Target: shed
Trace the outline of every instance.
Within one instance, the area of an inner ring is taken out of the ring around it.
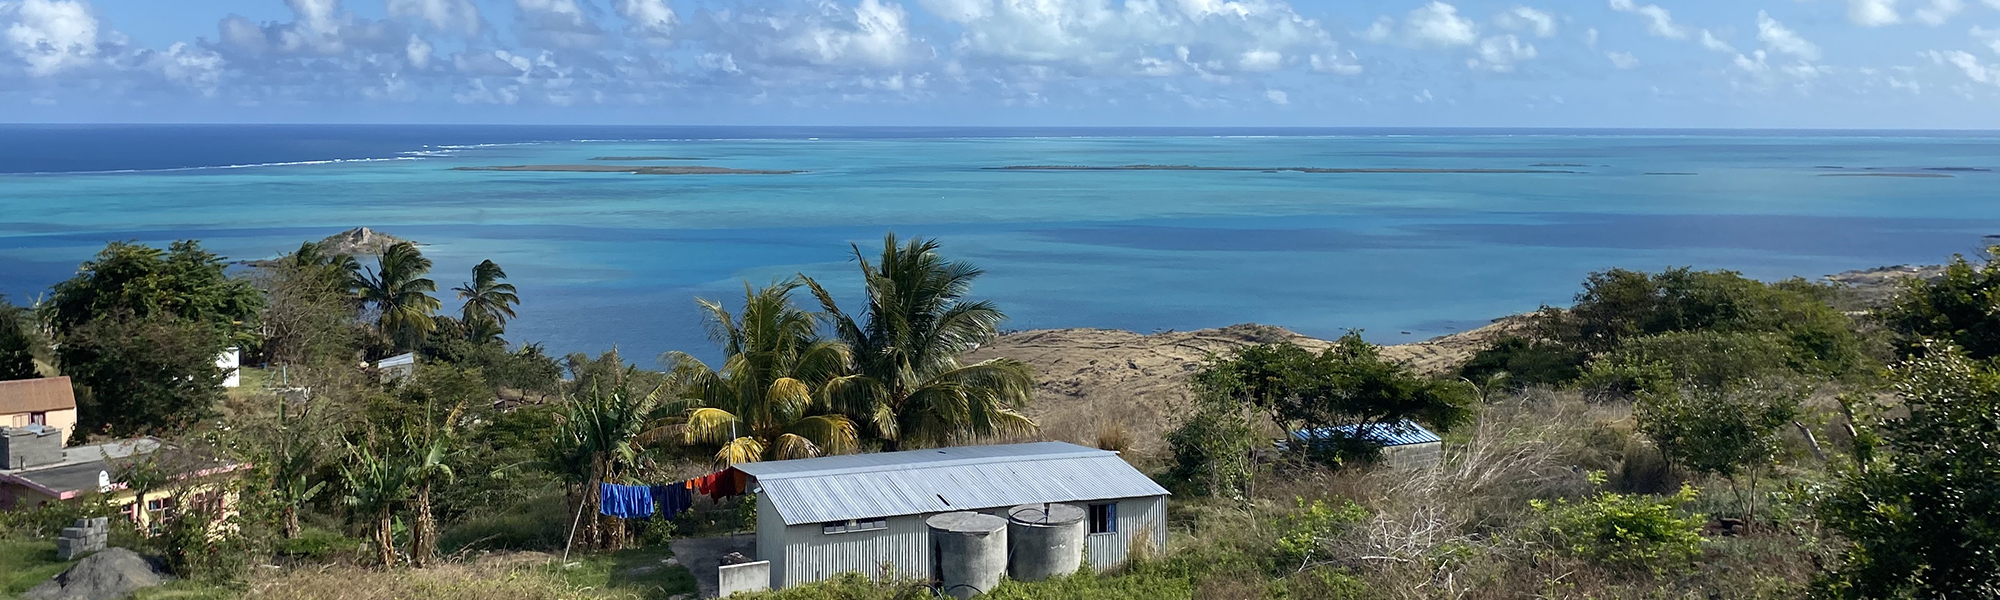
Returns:
[[[1308,444],[1338,436],[1354,437],[1376,444],[1382,449],[1381,463],[1394,468],[1426,467],[1437,464],[1441,459],[1442,440],[1438,435],[1414,421],[1404,420],[1392,423],[1379,423],[1301,430],[1293,432],[1293,440]]]
[[[62,438],[57,441],[59,445],[74,427],[77,417],[77,408],[71,379],[66,376],[0,381],[0,427],[22,428],[32,426],[43,426],[62,431]]]
[[[757,558],[771,563],[771,588],[778,589],[825,579],[847,571],[880,576],[886,568],[898,577],[936,578],[927,518],[940,513],[974,511],[1006,518],[1007,509],[1024,503],[1062,502],[1086,507],[1088,518],[1085,549],[1089,562],[1101,570],[1122,563],[1132,547],[1144,545],[1163,551],[1166,543],[1166,490],[1112,452],[1060,442],[957,447],[738,464],[734,468],[750,477],[750,490],[756,494]]]

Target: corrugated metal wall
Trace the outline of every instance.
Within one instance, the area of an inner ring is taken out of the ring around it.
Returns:
[[[888,518],[888,529],[826,535],[818,523],[786,527],[760,495],[758,510],[758,559],[772,561],[773,589],[782,589],[804,583],[824,580],[844,572],[856,572],[872,577],[881,575],[883,563],[891,564],[897,577],[930,579],[930,534],[924,520],[931,515],[913,515]],[[1101,571],[1124,561],[1134,540],[1144,534],[1162,552],[1166,546],[1166,497],[1118,499],[1117,533],[1087,536],[1087,559]],[[1005,518],[1008,507],[997,507],[978,511]]]
[[[825,534],[817,523],[783,528],[786,541],[782,562],[784,566],[774,572],[774,577],[782,582],[782,587],[827,579],[842,572],[856,572],[873,577],[881,574],[884,563],[892,565],[896,577],[929,578],[929,532],[922,514],[887,518],[888,528],[883,530],[830,534]]]
[[[1157,550],[1165,550],[1166,530],[1165,497],[1123,499],[1117,502],[1117,531],[1113,533],[1087,535],[1086,540],[1087,558],[1091,565],[1101,571],[1121,563],[1125,560],[1134,540],[1140,538],[1142,534],[1151,540]]]

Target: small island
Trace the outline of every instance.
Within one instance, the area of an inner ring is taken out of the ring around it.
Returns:
[[[1953,175],[1941,173],[1875,172],[1847,172],[1845,173],[1821,173],[1821,177],[1889,177],[1912,178],[1953,178]]]
[[[587,165],[512,165],[508,166],[464,166],[451,168],[457,171],[543,172],[580,173],[622,173],[648,175],[778,175],[802,173],[796,170],[775,170],[741,169],[698,165],[680,166]]]
[[[1332,168],[1310,167],[1248,167],[1137,164],[1112,166],[1062,165],[1019,165],[984,168],[988,170],[1034,171],[1254,171],[1271,173],[1286,172],[1325,174],[1375,173],[1418,174],[1521,174],[1542,173],[1557,174],[1578,172],[1570,170],[1536,169],[1442,168]]]
[[[601,156],[588,159],[594,161],[670,161],[693,160],[706,160],[701,157],[652,156]]]

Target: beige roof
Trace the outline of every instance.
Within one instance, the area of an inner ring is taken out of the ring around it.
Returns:
[[[0,381],[0,415],[61,410],[72,410],[76,408],[73,390],[69,376],[61,377]]]

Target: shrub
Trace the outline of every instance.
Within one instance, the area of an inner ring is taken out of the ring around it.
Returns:
[[[1608,566],[1660,570],[1686,564],[1700,554],[1702,517],[1681,515],[1680,507],[1694,500],[1698,493],[1690,486],[1684,486],[1677,494],[1661,498],[1604,492],[1581,502],[1532,500],[1529,505],[1548,518],[1546,532],[1550,545],[1561,553],[1588,559]],[[1595,474],[1593,479],[1601,482],[1602,474]]]
[[[1255,433],[1243,413],[1245,408],[1230,398],[1218,394],[1197,392],[1192,406],[1185,413],[1186,419],[1168,433],[1167,438],[1173,460],[1168,476],[1196,495],[1241,499],[1247,491],[1253,468],[1251,454],[1255,441]]]
[[[1630,339],[1607,355],[1592,362],[1582,378],[1583,387],[1625,394],[1658,393],[1682,386],[1690,386],[1719,389],[1740,385],[1761,378],[1788,376],[1811,368],[1781,335],[1769,333],[1725,333],[1709,331],[1667,332],[1666,333]]]
[[[1640,430],[1653,440],[1670,459],[1692,471],[1728,478],[1747,517],[1754,512],[1755,490],[1758,473],[1775,462],[1782,447],[1781,434],[1797,415],[1805,390],[1781,384],[1760,383],[1736,389],[1694,388],[1642,395],[1634,413]],[[1738,477],[1747,475],[1751,505],[1744,505]]]
[[[1584,352],[1551,341],[1533,340],[1518,336],[1507,336],[1477,353],[1460,368],[1459,376],[1486,386],[1516,390],[1535,385],[1558,385],[1578,378],[1587,357]]]
[[[1778,335],[1815,373],[1846,374],[1862,369],[1869,363],[1862,339],[1855,333],[1852,320],[1829,303],[1838,296],[1835,288],[1798,279],[1767,284],[1730,271],[1696,271],[1686,268],[1671,268],[1656,274],[1617,269],[1590,274],[1570,311],[1545,309],[1538,318],[1542,336],[1571,348],[1595,354],[1612,352],[1631,339],[1670,332],[1767,333]]]
[[[1975,267],[1962,256],[1954,256],[1942,276],[1934,281],[1909,280],[1904,290],[1891,305],[1880,312],[1880,317],[1904,338],[1908,350],[1919,350],[1924,339],[1946,340],[1960,348],[1973,359],[1982,360],[2000,355],[2000,295],[2000,261],[1990,258],[1983,265]]]
[[[1283,572],[1303,571],[1325,557],[1324,546],[1335,536],[1369,517],[1368,511],[1350,500],[1340,499],[1338,503],[1330,505],[1322,500],[1314,500],[1309,503],[1304,498],[1295,498],[1297,511],[1280,518],[1276,528],[1281,532],[1276,544],[1278,565]]]

